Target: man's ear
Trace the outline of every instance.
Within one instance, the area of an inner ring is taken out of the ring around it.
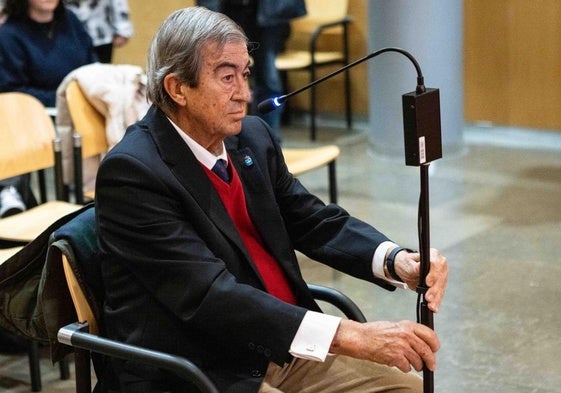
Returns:
[[[177,105],[181,106],[185,106],[187,101],[186,96],[186,85],[179,80],[174,74],[169,74],[164,77],[164,88],[170,97]]]

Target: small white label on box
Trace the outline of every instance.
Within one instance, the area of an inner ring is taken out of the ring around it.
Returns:
[[[426,154],[425,141],[425,137],[423,136],[419,138],[419,158],[420,164],[422,164],[426,162]]]

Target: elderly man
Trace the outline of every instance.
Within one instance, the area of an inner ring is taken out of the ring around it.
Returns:
[[[288,172],[282,153],[266,122],[244,114],[250,95],[248,81],[250,61],[247,38],[241,29],[226,16],[196,6],[174,12],[161,26],[151,45],[147,72],[149,97],[154,104],[144,119],[129,128],[123,140],[104,158],[97,175],[96,210],[106,298],[103,313],[105,335],[134,344],[189,357],[213,380],[221,392],[422,392],[422,381],[411,369],[421,370],[423,364],[433,371],[439,342],[433,330],[412,321],[359,323],[323,314],[311,296],[299,270],[295,249],[336,269],[390,290],[398,286],[414,288],[419,280],[419,255],[406,250],[396,253],[397,245],[371,226],[357,219],[335,204],[325,205]],[[104,391],[151,392],[192,391],[186,383],[157,369],[115,360],[109,364],[107,376],[101,378]],[[447,260],[436,250],[431,250],[431,269],[427,278],[429,307],[436,312],[441,304],[447,280]],[[385,261],[391,253],[392,265]]]

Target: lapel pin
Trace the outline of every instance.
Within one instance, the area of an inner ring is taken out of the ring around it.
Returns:
[[[244,162],[245,166],[249,167],[249,166],[253,165],[253,161],[251,157],[247,155],[244,158]]]

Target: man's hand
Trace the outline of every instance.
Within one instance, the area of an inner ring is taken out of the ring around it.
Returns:
[[[440,306],[445,292],[447,282],[448,272],[447,260],[437,249],[431,248],[430,253],[430,269],[426,279],[426,284],[429,288],[425,295],[425,300],[427,301],[429,309],[434,312],[438,312]],[[403,251],[396,254],[394,266],[397,274],[408,286],[411,290],[416,290],[420,279],[420,253],[410,253]]]
[[[434,331],[426,326],[411,321],[391,322],[386,321],[361,323],[343,319],[339,326],[330,349],[331,353],[338,354],[371,361],[392,367],[396,367],[405,372],[409,372],[413,368],[419,372],[425,364],[428,369],[434,371],[436,364],[435,352],[439,349],[440,344]]]

